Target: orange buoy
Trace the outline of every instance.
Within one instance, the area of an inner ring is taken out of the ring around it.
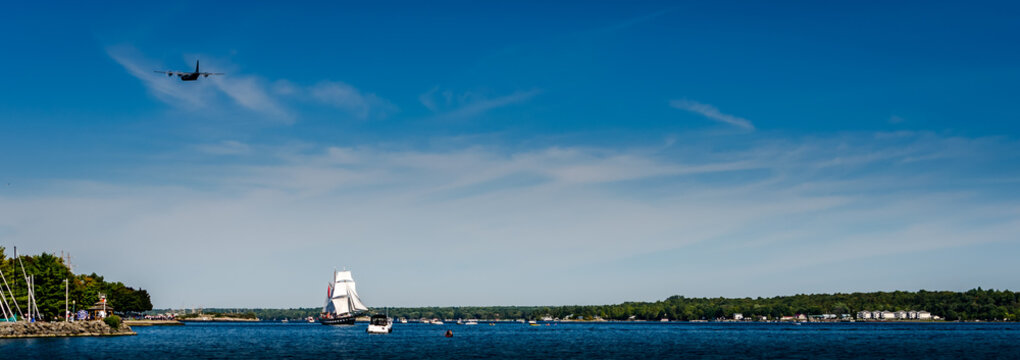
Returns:
[[[453,336],[453,334],[452,330],[447,330],[446,334],[445,332],[445,337],[450,338],[454,337]]]

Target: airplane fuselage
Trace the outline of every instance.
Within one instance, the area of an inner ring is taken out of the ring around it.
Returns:
[[[200,62],[196,61],[195,72],[189,72],[167,71],[154,70],[156,72],[165,74],[170,77],[175,75],[179,77],[182,81],[193,81],[197,80],[201,77],[208,77],[211,75],[223,75],[223,73],[219,73],[201,72],[199,67],[199,63]]]

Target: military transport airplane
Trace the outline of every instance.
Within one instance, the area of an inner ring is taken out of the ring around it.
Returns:
[[[224,73],[219,73],[199,72],[199,62],[200,61],[196,60],[196,67],[194,72],[165,71],[154,70],[158,73],[163,73],[170,77],[175,75],[179,76],[182,81],[192,81],[197,80],[200,76],[207,77],[211,75],[224,75]]]

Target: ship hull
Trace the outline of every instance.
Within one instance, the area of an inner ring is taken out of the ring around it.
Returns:
[[[319,323],[323,325],[355,325],[355,316],[340,316],[331,318],[319,317]]]

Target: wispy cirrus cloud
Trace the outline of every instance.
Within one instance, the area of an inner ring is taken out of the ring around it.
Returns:
[[[329,144],[262,146],[225,142],[195,147],[196,159],[181,163],[162,163],[118,171],[150,182],[122,182],[117,179],[74,179],[53,185],[60,190],[0,198],[0,225],[6,240],[43,249],[63,249],[68,240],[99,241],[130,253],[157,253],[170,244],[182,249],[205,249],[186,257],[127,258],[111,264],[101,249],[75,248],[78,265],[151,289],[156,306],[306,306],[319,298],[316,276],[342,264],[361,269],[366,287],[378,304],[403,305],[535,304],[651,300],[678,293],[720,297],[767,293],[813,279],[815,266],[850,266],[824,274],[838,278],[841,291],[868,290],[877,282],[902,289],[958,276],[922,261],[936,254],[965,252],[983,246],[1020,247],[1013,234],[1020,232],[1020,201],[1008,183],[992,184],[988,178],[1017,179],[1017,169],[1000,165],[1017,162],[1018,144],[1010,139],[954,137],[928,133],[901,132],[896,134],[847,134],[825,137],[768,137],[756,135],[740,147],[722,147],[701,136],[682,137],[671,147],[557,146],[510,150],[481,145],[439,149],[393,149],[385,146]],[[891,276],[851,264],[880,260],[889,255],[924,269],[924,277]],[[455,286],[477,279],[473,293],[418,292],[415,285]],[[260,278],[244,277],[272,259],[302,259]],[[1016,286],[1016,281],[997,268],[980,273],[990,286]],[[591,291],[606,280],[627,284],[626,294]],[[389,248],[386,267],[362,255]],[[523,293],[502,285],[510,281],[525,281],[536,291]],[[696,272],[707,274],[697,280],[660,274]],[[590,274],[608,264],[618,269],[594,278]],[[215,287],[228,279],[247,292]],[[832,291],[823,285],[791,291]],[[438,257],[458,258],[456,265],[432,260]],[[499,255],[527,253],[528,261]],[[258,286],[266,281],[282,284],[271,289]],[[248,154],[242,158],[206,154]],[[421,295],[406,301],[408,290]]]
[[[268,91],[264,80],[255,76],[234,75],[232,78],[216,77],[210,80],[221,91],[237,104],[246,109],[281,121],[288,124],[293,123],[296,118],[295,114],[284,106],[279,99],[275,97]]]
[[[324,104],[344,110],[350,113],[360,119],[379,118],[383,118],[397,111],[397,107],[388,101],[383,99],[372,93],[365,93],[354,87],[343,82],[333,81],[324,81],[308,88],[307,91],[312,98]]]
[[[194,148],[203,153],[215,155],[243,155],[251,153],[251,146],[236,140],[225,140],[217,143],[195,145]]]
[[[303,86],[284,79],[270,81],[260,76],[245,74],[229,63],[220,62],[219,69],[228,74],[201,79],[193,83],[181,84],[177,79],[155,74],[152,70],[165,68],[156,62],[146,58],[133,48],[126,46],[112,46],[107,48],[108,55],[132,75],[140,80],[157,99],[178,109],[191,109],[200,108],[204,110],[234,106],[267,119],[285,124],[293,124],[299,116],[293,105],[297,102],[312,103],[339,110],[345,115],[355,119],[383,118],[399,110],[391,102],[375,94],[364,92],[349,84],[338,81],[321,81],[313,85]]]
[[[464,92],[456,95],[450,90],[441,90],[438,86],[420,95],[419,100],[423,106],[436,113],[436,118],[457,120],[473,118],[491,110],[515,104],[524,102],[541,93],[541,90],[535,89],[524,91],[516,91],[510,94],[493,97],[474,92]]]
[[[106,49],[108,56],[122,66],[128,73],[142,81],[151,94],[161,101],[171,105],[188,107],[205,106],[211,93],[207,88],[202,87],[198,88],[184,89],[173,82],[169,81],[166,76],[160,76],[152,71],[158,68],[153,61],[146,59],[133,48],[125,46],[111,46]]]
[[[749,120],[733,115],[722,113],[719,109],[712,105],[686,99],[671,100],[669,105],[675,108],[692,112],[713,120],[733,125],[746,130],[755,130],[754,126]]]

